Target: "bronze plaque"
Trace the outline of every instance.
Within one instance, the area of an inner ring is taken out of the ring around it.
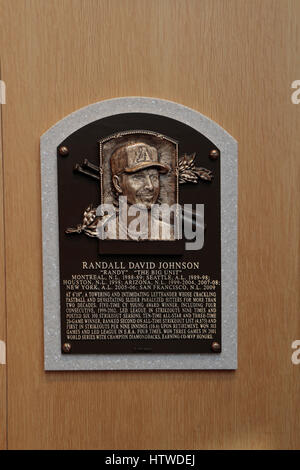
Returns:
[[[200,132],[180,121],[159,115],[143,113],[128,113],[106,117],[84,126],[61,141],[57,148],[61,327],[61,350],[63,354],[148,353],[200,353],[219,354],[221,350],[221,228],[220,205],[220,150]]]

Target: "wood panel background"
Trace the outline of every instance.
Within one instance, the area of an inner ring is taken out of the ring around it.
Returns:
[[[94,448],[125,449],[228,449],[259,449],[300,448],[299,367],[291,363],[291,342],[300,338],[299,305],[299,130],[300,108],[291,103],[291,82],[300,78],[299,47],[299,26],[300,4],[297,0],[31,0],[0,0],[2,74],[7,86],[7,104],[3,107],[3,142],[5,197],[5,224],[8,342],[8,449],[89,449]],[[39,138],[45,130],[72,111],[96,101],[119,96],[150,96],[172,100],[196,109],[221,125],[239,141],[239,369],[235,372],[178,371],[174,372],[91,372],[45,373],[43,367],[42,263]],[[0,410],[0,426],[5,422],[1,403]],[[5,389],[1,380],[1,399]]]

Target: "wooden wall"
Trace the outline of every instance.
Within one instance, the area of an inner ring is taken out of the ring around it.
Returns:
[[[0,340],[6,344],[6,306],[5,271],[5,245],[4,222],[4,190],[3,167],[2,141],[1,110],[1,104],[0,107]],[[7,385],[6,378],[7,369],[4,363],[6,358],[3,358],[3,343],[0,346],[0,449],[5,449],[7,440],[6,434],[7,430],[6,416],[7,404],[6,389]],[[0,64],[0,80],[1,78],[1,61]]]
[[[233,449],[300,448],[299,368],[291,363],[291,342],[300,338],[299,303],[299,131],[300,107],[291,103],[291,82],[300,78],[299,45],[300,2],[294,0],[0,0],[0,48],[2,76],[7,88],[7,103],[2,106],[3,173],[0,165],[0,296],[0,339],[4,339],[7,321],[7,367],[0,365],[0,447],[12,449],[87,449],[94,448],[125,449]],[[42,263],[39,137],[45,130],[72,111],[96,101],[120,96],[144,96],[168,99],[196,109],[221,125],[239,141],[239,369],[235,372],[178,371],[174,372],[91,372],[45,373],[43,367]],[[6,409],[8,433],[6,438]]]

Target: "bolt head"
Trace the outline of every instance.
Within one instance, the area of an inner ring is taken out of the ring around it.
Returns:
[[[211,150],[209,155],[212,160],[214,160],[218,159],[219,155],[219,151],[216,149],[212,149],[214,150]]]
[[[67,147],[66,146],[63,146],[59,147],[58,151],[60,155],[65,156],[67,156],[69,153],[69,151]]]
[[[71,348],[71,344],[69,343],[64,343],[62,348],[64,352],[68,353],[69,351],[70,353]]]
[[[217,342],[213,342],[211,346],[212,350],[215,352],[219,352],[221,349],[221,347],[219,343]]]

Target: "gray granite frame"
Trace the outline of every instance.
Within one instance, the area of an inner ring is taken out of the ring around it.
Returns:
[[[160,370],[237,369],[237,142],[221,127],[213,121],[196,111],[176,103],[159,99],[140,97],[125,97],[112,99],[92,104],[72,113],[57,123],[42,135],[40,144],[41,152],[42,229],[43,233],[43,274],[44,296],[44,332],[45,370]],[[222,303],[222,353],[211,354],[117,354],[65,355],[61,354],[60,326],[59,248],[58,225],[57,164],[57,146],[72,133],[92,122],[108,116],[129,112],[137,112],[155,114],[175,119],[194,128],[214,143],[221,151],[221,219]]]

